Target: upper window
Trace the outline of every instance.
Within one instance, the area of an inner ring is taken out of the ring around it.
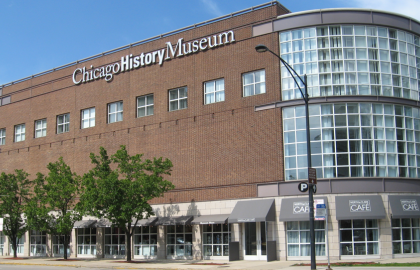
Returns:
[[[148,95],[142,96],[137,98],[137,117],[140,117],[152,115],[154,114],[154,98],[153,94]]]
[[[224,79],[217,79],[219,80],[215,80],[204,83],[205,99],[205,104],[209,104],[217,102],[220,102],[225,100],[224,87]]]
[[[21,125],[16,125],[15,128],[15,142],[17,142],[24,141],[25,139],[25,124],[19,124]]]
[[[419,100],[418,73],[420,69],[417,63],[420,37],[407,32],[385,27],[354,25],[346,25],[338,26],[323,26],[292,30],[280,33],[280,53],[282,58],[293,67],[299,75],[307,74],[308,93],[310,97],[325,96],[352,95],[392,96],[409,99]],[[284,65],[282,64],[281,71],[283,100],[298,99],[302,98],[299,89]]]
[[[5,145],[6,131],[6,129],[4,128],[2,129],[0,129],[0,145]]]
[[[260,70],[258,71],[251,72],[249,73],[243,74],[243,93],[244,97],[249,96],[265,93],[266,92],[265,81],[265,70]]]
[[[108,104],[108,123],[112,123],[116,122],[123,121],[123,102],[121,101],[117,102],[116,102]]]
[[[69,132],[70,118],[70,114],[68,113],[66,114],[58,115],[57,118],[57,134],[68,132]]]
[[[95,125],[95,108],[93,107],[94,108],[90,108],[82,110],[81,115],[82,116],[81,123],[81,127],[82,129],[92,127],[96,126]]]
[[[169,110],[172,111],[183,109],[187,108],[187,87],[180,87],[182,88],[173,89],[169,91]]]
[[[44,137],[46,136],[47,126],[47,121],[46,119],[42,119],[40,120],[36,120],[35,123],[35,138]]]

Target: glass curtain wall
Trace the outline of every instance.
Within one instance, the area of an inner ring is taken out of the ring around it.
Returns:
[[[299,29],[280,33],[280,53],[282,58],[292,65],[299,75],[307,74],[309,97],[348,95],[380,95],[419,100],[420,48],[420,41],[418,36],[404,31],[383,27],[356,25],[332,25]],[[300,99],[301,95],[291,76],[282,64],[282,92],[283,100]]]
[[[312,156],[312,167],[316,168],[318,178],[354,177],[404,177],[417,178],[420,174],[420,122],[419,109],[407,106],[371,103],[334,103],[336,104],[309,105],[311,150]],[[307,179],[306,134],[305,106],[283,108],[284,149],[285,153],[285,180]]]

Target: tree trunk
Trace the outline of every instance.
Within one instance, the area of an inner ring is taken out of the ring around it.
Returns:
[[[17,242],[16,244],[17,237],[15,236],[13,236],[9,239],[11,239],[13,252],[13,257],[16,258],[17,258]]]
[[[68,243],[69,245],[68,241],[68,237],[69,239],[68,235],[64,235],[63,239],[64,253],[64,260],[67,260],[67,255]]]
[[[126,255],[127,261],[131,261],[132,255],[131,240],[131,236],[130,229],[129,227],[126,231]]]

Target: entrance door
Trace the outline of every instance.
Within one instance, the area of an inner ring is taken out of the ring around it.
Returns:
[[[244,234],[243,244],[244,242],[244,260],[267,260],[266,243],[266,233],[265,222],[249,222],[247,223],[243,223]]]

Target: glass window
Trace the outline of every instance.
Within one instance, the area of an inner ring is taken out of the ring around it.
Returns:
[[[205,96],[204,100],[205,104],[209,104],[217,102],[220,102],[225,100],[224,87],[224,79],[220,79],[216,80],[207,82],[204,83],[204,90]]]
[[[167,234],[166,235],[167,239],[166,243],[167,251],[167,256],[175,258],[176,257],[180,257],[184,258],[192,256],[192,226],[188,225],[166,225]]]
[[[209,224],[207,225],[202,225],[203,237],[202,236],[203,246],[203,256],[209,259],[210,257],[215,256],[219,257],[222,256],[229,256],[229,249],[230,235],[229,224]]]
[[[44,137],[46,136],[47,126],[47,121],[46,119],[42,119],[40,120],[36,120],[35,123],[35,138]]]
[[[152,115],[154,114],[154,95],[152,94],[149,95],[141,96],[137,98],[137,117],[140,117]]]
[[[6,130],[7,129],[3,128],[1,129],[0,130],[0,145],[5,145],[6,134]]]
[[[157,226],[141,226],[135,228],[134,235],[134,242],[133,240],[134,248],[134,255],[141,256],[144,258],[155,258],[157,255]]]
[[[408,106],[385,104],[359,103],[339,103],[335,104],[310,105],[310,134],[312,154],[317,157],[311,166],[316,168],[318,178],[342,177],[356,177],[417,177],[417,164],[415,155],[420,155],[420,147],[414,147],[413,143],[408,142],[420,141],[416,136],[416,130],[420,129],[420,120],[418,115],[414,118],[413,108]],[[304,107],[299,106],[286,109],[284,114],[287,118],[283,119],[285,159],[285,180],[303,180],[306,176],[306,148],[302,147],[306,141],[305,126]],[[396,171],[396,165],[404,166],[402,170]],[[376,155],[376,152],[386,152],[387,155]],[[359,91],[364,91],[359,86]]]
[[[116,102],[108,104],[108,123],[112,123],[116,122],[123,121],[123,101],[118,101],[120,102]]]
[[[92,127],[96,126],[95,125],[95,109],[94,107],[92,108],[85,109],[81,111],[81,127],[82,129]]]
[[[64,254],[64,237],[66,236],[60,235],[53,235],[52,238],[53,254],[57,256],[63,256]],[[70,244],[67,250],[67,254],[69,257],[71,253],[70,248]]]
[[[377,220],[339,220],[340,232],[340,251],[341,255],[348,255],[352,256],[357,255],[374,255],[379,254],[379,231],[378,224]]]
[[[420,56],[420,48],[411,42],[419,44],[420,37],[402,31],[383,27],[356,25],[345,25],[341,26],[325,26],[316,28],[316,37],[298,34],[315,28],[298,29],[293,31],[296,40],[288,41],[288,32],[280,33],[281,43],[280,53],[282,58],[291,65],[300,75],[311,74],[311,80],[308,80],[309,91],[312,96],[351,95],[379,95],[418,100],[420,99],[419,88],[420,60],[415,56]],[[282,92],[283,100],[297,99],[301,98],[296,84],[286,70],[282,67]],[[252,87],[244,91],[244,96],[253,94]],[[359,60],[358,62],[336,61],[341,60]],[[349,73],[355,71],[365,72],[363,74]],[[343,75],[333,73],[345,71]],[[364,84],[359,89],[356,84]],[[393,76],[389,73],[397,75],[403,76]],[[381,84],[388,87],[380,87]]]
[[[15,129],[15,142],[17,142],[24,141],[25,139],[25,124],[18,124],[20,125],[16,125],[14,129]]]
[[[96,254],[96,228],[78,228],[77,231],[77,254],[80,255],[86,255],[95,256]]]
[[[115,228],[111,228],[107,227],[106,229],[105,227],[105,255],[120,255],[124,256],[126,254],[125,247],[125,233],[121,230],[123,229]]]
[[[18,255],[22,255],[24,254],[24,250],[25,236],[23,235],[22,237],[17,239],[16,241],[17,243],[17,247],[15,248],[17,248],[16,252]],[[10,245],[9,243],[9,248],[10,254],[13,254],[13,249],[12,245],[9,240]]]
[[[260,94],[262,94],[266,92],[265,81],[265,70],[258,70],[260,71],[256,71],[248,73],[242,75],[243,81],[243,93],[244,97]]]
[[[405,254],[420,253],[420,218],[414,218],[410,219],[408,218],[406,219],[392,219],[392,244],[393,254]]]
[[[173,111],[187,108],[187,87],[182,87],[180,88],[169,90],[169,111]]]
[[[34,230],[30,230],[30,255],[33,256],[46,256],[47,241],[47,237],[45,232],[38,231]]]
[[[286,233],[287,241],[287,257],[304,256],[310,256],[310,230],[309,221],[295,221],[293,222],[287,222],[286,225],[287,235]],[[326,256],[325,241],[325,221],[315,221],[315,250],[316,256]]]
[[[57,118],[57,134],[68,132],[69,132],[70,118],[70,114],[68,113],[66,114],[58,115]]]

